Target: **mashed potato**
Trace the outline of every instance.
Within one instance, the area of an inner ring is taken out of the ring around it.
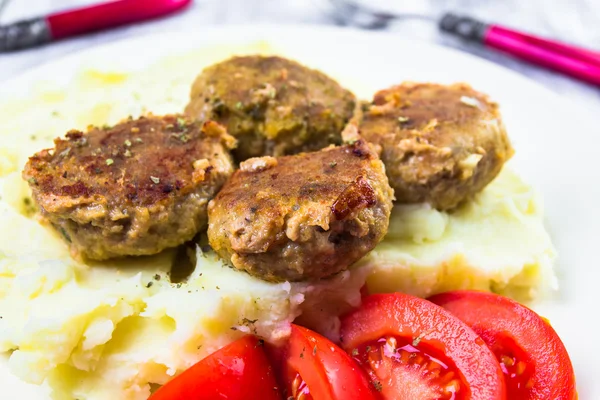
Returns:
[[[273,341],[287,336],[290,322],[297,317],[333,337],[339,325],[338,314],[360,303],[360,289],[366,281],[371,291],[404,291],[423,296],[454,288],[477,288],[499,292],[527,301],[556,287],[552,266],[555,255],[550,239],[543,226],[543,210],[539,196],[508,168],[472,202],[452,213],[441,213],[424,205],[395,206],[387,239],[350,270],[317,284],[269,284],[223,265],[209,249],[196,248],[196,268],[185,282],[171,283],[170,273],[176,250],[151,257],[130,258],[86,265],[72,259],[61,237],[38,221],[28,188],[19,175],[28,156],[42,148],[52,146],[51,140],[72,128],[84,128],[89,124],[112,124],[129,115],[135,116],[150,110],[157,114],[180,111],[187,101],[191,83],[202,66],[226,57],[232,52],[252,53],[270,51],[263,43],[244,48],[204,52],[173,58],[138,72],[84,70],[67,89],[44,84],[28,99],[14,100],[0,106],[0,322],[0,352],[9,353],[9,369],[26,382],[50,384],[55,399],[146,399],[153,384],[161,384],[208,354],[245,333],[255,333]]]

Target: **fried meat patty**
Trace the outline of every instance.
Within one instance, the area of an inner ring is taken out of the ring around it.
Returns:
[[[225,128],[212,120],[204,123],[192,121],[180,116],[171,115],[162,117],[150,116],[127,120],[111,128],[90,128],[86,133],[74,130],[67,133],[65,139],[55,139],[55,149],[43,150],[30,158],[22,175],[29,183],[42,215],[69,241],[74,252],[91,259],[105,259],[118,256],[155,254],[166,248],[176,246],[192,238],[207,225],[207,204],[233,172],[233,163],[228,150],[235,145],[235,139],[226,133]]]
[[[385,165],[390,184],[394,188],[396,200],[403,203],[429,202],[436,208],[442,210],[452,209],[471,196],[481,190],[496,177],[503,165],[513,154],[497,105],[485,95],[476,91],[466,84],[445,85],[426,83],[404,83],[376,93],[372,102],[363,106],[363,114],[358,129],[360,135],[375,146]],[[352,131],[353,126],[349,125],[343,136]]]
[[[241,145],[233,152],[238,162],[248,158],[266,155],[277,156],[321,149],[329,145],[341,143],[340,132],[352,116],[355,105],[355,96],[322,72],[308,68],[294,61],[274,56],[245,56],[232,58],[206,68],[197,78],[192,87],[190,100],[185,113],[200,120],[213,119],[225,125],[229,133],[237,138]]]
[[[209,241],[214,250],[236,268],[269,281],[282,281],[317,280],[344,270],[375,247],[387,232],[393,196],[382,162],[363,140],[350,145],[327,148],[318,152],[275,158],[269,156],[250,159],[244,162],[209,205]]]

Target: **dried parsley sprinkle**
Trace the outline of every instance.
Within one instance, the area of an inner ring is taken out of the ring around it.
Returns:
[[[352,356],[358,356],[359,353],[357,348],[354,348],[352,351]]]
[[[371,348],[371,346],[366,346],[365,350],[367,351],[365,352],[370,352]]]
[[[177,124],[178,128],[183,130],[184,129],[186,128],[186,122],[184,118],[179,117],[178,119],[177,117]]]
[[[128,140],[125,140],[124,144],[126,145],[124,146],[130,147],[132,145],[131,141],[127,139]]]
[[[32,177],[28,179],[28,183],[31,184],[37,184],[37,181],[35,177]]]
[[[131,157],[132,155],[132,154],[128,148],[124,153],[124,156],[127,157]]]
[[[383,388],[381,382],[379,381],[374,381],[372,382],[375,389],[379,392],[381,392]]]
[[[154,277],[155,280],[159,281],[161,279],[161,275],[157,274],[155,274]]]
[[[146,286],[148,288],[150,288],[153,284],[153,282],[151,281],[149,281]]]
[[[235,108],[239,110],[243,108],[243,104],[242,102],[238,102],[235,104]]]
[[[334,161],[329,164],[329,165],[331,168],[335,168],[337,166],[337,162]]]
[[[106,159],[106,165],[109,166],[113,164],[114,162],[114,160],[110,158],[108,159]]]
[[[140,138],[136,138],[133,140],[137,143],[143,143],[143,140]]]
[[[150,180],[154,183],[156,184],[160,183],[160,178],[154,176],[150,176]]]

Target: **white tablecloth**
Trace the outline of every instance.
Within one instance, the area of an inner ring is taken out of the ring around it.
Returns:
[[[99,33],[13,54],[0,54],[0,81],[7,79],[27,69],[66,54],[95,45],[142,34],[160,31],[193,29],[198,27],[215,24],[254,23],[293,23],[336,24],[335,19],[328,14],[329,4],[326,0],[196,0],[192,6],[184,12],[159,20]],[[450,10],[474,16],[486,21],[495,22],[600,50],[600,0],[398,0],[371,0],[371,4],[380,3],[396,9],[415,8],[433,14],[442,10]],[[533,79],[568,98],[579,107],[597,112],[600,108],[600,89],[516,60],[502,54],[457,42],[438,32],[433,24],[415,20],[400,20],[386,28],[405,38],[434,42],[462,49],[501,64]],[[10,0],[0,17],[0,24],[78,5],[95,3],[100,0]]]

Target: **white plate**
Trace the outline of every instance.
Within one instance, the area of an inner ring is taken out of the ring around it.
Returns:
[[[517,152],[512,165],[543,194],[546,202],[547,224],[559,253],[558,270],[561,288],[559,299],[549,303],[535,305],[535,309],[550,319],[565,343],[575,366],[580,399],[600,399],[600,381],[596,375],[600,349],[596,318],[600,314],[594,304],[600,273],[598,261],[600,214],[600,169],[597,165],[600,128],[573,105],[546,89],[510,71],[472,56],[448,49],[418,42],[407,41],[392,34],[318,27],[242,26],[209,28],[193,32],[162,34],[127,40],[77,53],[37,68],[1,85],[0,96],[25,95],[33,82],[51,77],[56,81],[66,84],[82,66],[94,65],[99,68],[141,69],[165,55],[225,43],[241,44],[257,40],[266,40],[277,48],[284,48],[286,54],[344,81],[360,82],[363,86],[373,90],[406,80],[443,82],[466,81],[478,89],[488,93],[500,103],[509,133]],[[20,394],[18,398],[47,399],[38,388],[27,387],[8,375],[5,366],[0,366],[0,391]]]

